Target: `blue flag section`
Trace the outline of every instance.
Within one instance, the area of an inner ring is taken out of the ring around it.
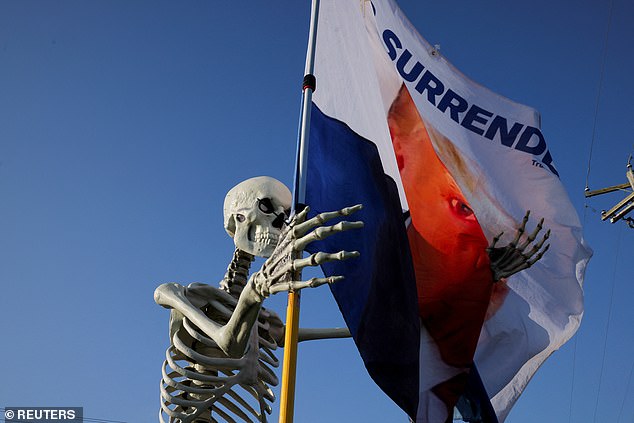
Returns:
[[[314,251],[356,250],[362,253],[358,259],[328,263],[321,267],[326,275],[345,275],[346,279],[330,287],[356,343],[369,373],[376,383],[410,416],[415,416],[418,405],[419,349],[420,330],[415,279],[397,188],[393,180],[384,173],[376,146],[353,132],[346,124],[326,116],[313,104],[308,154],[310,158],[307,173],[306,203],[311,206],[311,214],[339,209],[359,203],[366,206],[350,218],[364,221],[363,230],[345,232],[311,245]]]
[[[488,397],[487,392],[482,382],[479,372],[474,364],[470,369],[465,391],[458,401],[456,407],[462,419],[467,422],[499,423],[493,407]]]

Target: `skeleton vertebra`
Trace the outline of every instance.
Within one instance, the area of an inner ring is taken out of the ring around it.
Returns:
[[[273,353],[283,341],[284,327],[277,314],[260,307],[262,302],[269,294],[332,283],[340,278],[314,278],[308,281],[293,281],[291,275],[296,271],[332,260],[341,260],[358,256],[357,252],[317,253],[303,260],[300,254],[309,243],[342,231],[362,226],[361,222],[340,222],[332,226],[321,226],[328,220],[355,212],[360,206],[322,214],[306,221],[307,210],[300,212],[285,226],[285,220],[292,196],[285,186],[272,178],[259,177],[247,180],[233,188],[227,195],[224,206],[225,229],[234,239],[236,250],[220,289],[203,284],[192,284],[186,287],[174,283],[162,284],[155,292],[155,302],[171,309],[170,332],[171,344],[166,353],[161,388],[162,403],[158,418],[161,422],[182,423],[227,421],[265,422],[275,398],[271,388],[279,383],[273,371],[280,364]],[[347,330],[332,329],[303,333],[306,339],[350,336]],[[260,270],[247,279],[254,255],[268,257]]]

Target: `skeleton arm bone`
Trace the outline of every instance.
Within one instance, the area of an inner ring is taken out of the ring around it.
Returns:
[[[185,316],[210,338],[230,357],[237,358],[242,356],[248,343],[250,331],[256,320],[262,304],[262,297],[256,293],[251,283],[246,285],[239,299],[235,310],[226,325],[222,326],[209,319],[200,309],[201,305],[196,297],[201,298],[203,293],[210,293],[209,298],[222,292],[209,286],[201,285],[189,289],[175,283],[165,283],[157,288],[154,295],[155,301],[161,306],[177,310]],[[335,328],[313,329],[299,328],[299,341],[341,338],[346,338],[351,336],[348,328]],[[279,345],[283,346],[284,334],[282,330],[280,339],[277,339]],[[189,293],[195,290],[195,296]]]
[[[214,297],[225,296],[224,300],[235,300],[229,295],[208,285],[198,285],[187,288],[175,283],[166,283],[161,285],[155,290],[154,297],[156,303],[164,307],[177,310],[198,327],[201,331],[215,342],[229,357],[238,358],[243,355],[249,340],[250,331],[257,319],[263,299],[253,290],[250,283],[246,285],[238,301],[235,309],[226,325],[221,325],[208,318],[200,308],[206,303],[201,303],[201,299],[206,298],[206,302],[212,301]]]
[[[176,283],[166,283],[161,285],[155,290],[154,297],[156,303],[164,307],[177,310],[186,317],[211,339],[230,357],[237,358],[242,356],[248,343],[250,331],[257,319],[262,303],[263,297],[256,293],[251,283],[246,285],[239,299],[235,310],[226,325],[222,326],[208,318],[199,307],[204,306],[198,301],[208,293],[208,298],[212,298],[223,292],[210,286],[200,285],[189,289]],[[347,328],[333,328],[331,329],[299,329],[299,341],[351,337]],[[282,330],[280,338],[277,340],[279,345],[283,345],[284,335]]]

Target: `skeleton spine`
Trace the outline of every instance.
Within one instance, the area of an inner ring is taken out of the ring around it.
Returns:
[[[236,248],[234,252],[233,257],[227,269],[227,271],[223,279],[220,283],[220,288],[229,293],[236,298],[238,298],[247,282],[251,264],[255,259],[254,255],[251,254]]]

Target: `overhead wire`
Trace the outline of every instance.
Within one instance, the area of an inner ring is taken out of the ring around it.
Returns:
[[[572,366],[571,387],[570,391],[569,410],[569,417],[568,422],[571,423],[572,411],[574,394],[575,378],[576,357],[577,351],[577,343],[578,335],[573,338],[573,355]]]
[[[632,379],[634,372],[634,360],[630,369],[630,370],[624,393],[624,395],[619,412],[618,418],[617,419],[617,423],[621,422],[621,417],[623,412],[627,396],[627,394],[629,391]]]
[[[596,132],[598,117],[598,113],[602,91],[605,71],[605,66],[607,54],[607,48],[608,44],[613,12],[614,0],[611,0],[608,15],[608,21],[605,33],[603,47],[598,85],[596,97],[591,140],[587,169],[585,190],[589,191],[589,181],[594,144],[596,137]]]
[[[599,383],[595,403],[593,416],[593,422],[596,422],[599,399],[603,383],[603,379],[608,339],[611,319],[613,306],[614,293],[616,282],[616,278],[617,268],[620,250],[621,238],[624,226],[620,225],[618,231],[616,250],[612,275],[611,290],[608,311],[608,315],[604,335],[602,359],[601,364],[599,378]]]

